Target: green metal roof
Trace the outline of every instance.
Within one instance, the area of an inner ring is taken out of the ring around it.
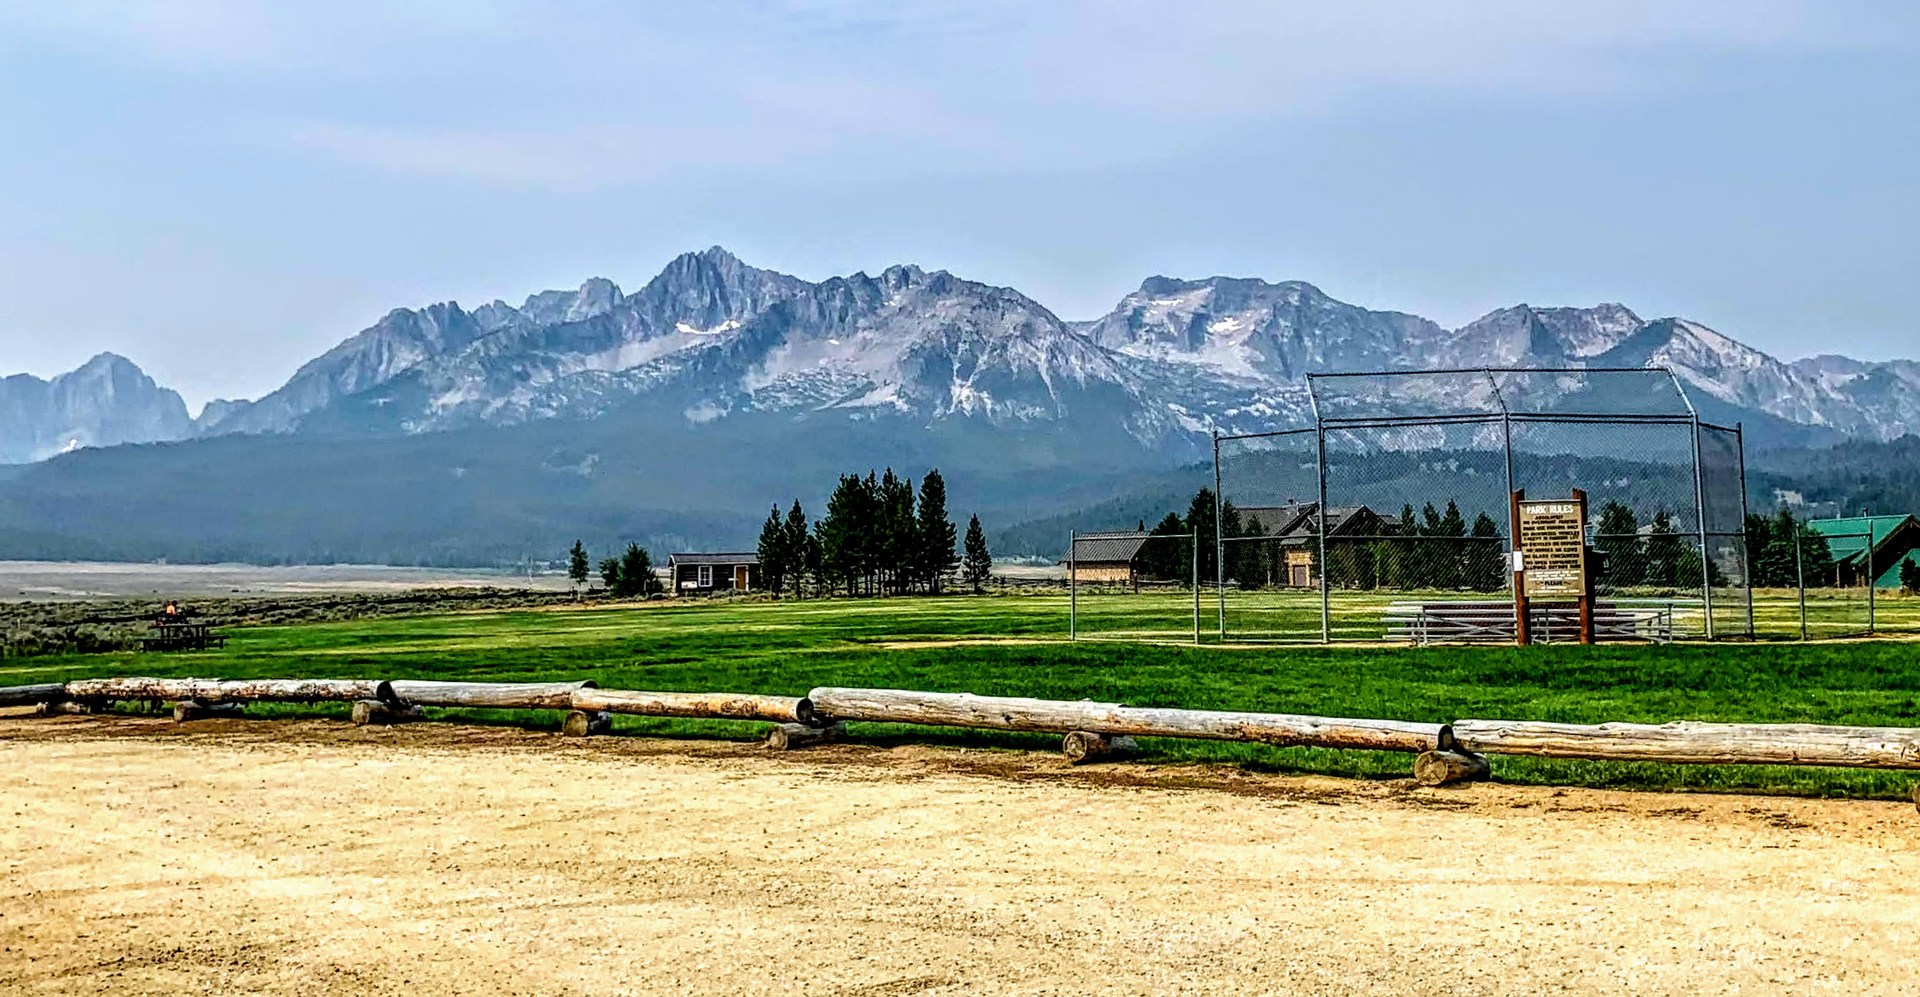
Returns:
[[[1874,581],[1874,587],[1882,589],[1897,589],[1901,587],[1900,574],[1902,564],[1910,562],[1920,564],[1920,549],[1916,549],[1897,559]]]
[[[1873,581],[1877,588],[1897,588],[1899,584],[1899,570],[1902,562],[1920,558],[1920,544],[1913,538],[1920,538],[1920,520],[1910,515],[1887,515],[1814,520],[1809,520],[1806,526],[1828,538],[1828,546],[1836,561],[1858,563],[1865,561],[1870,539],[1875,561],[1892,557],[1892,563]],[[1885,550],[1885,545],[1899,533],[1904,533],[1911,545],[1907,550]]]
[[[1829,538],[1829,547],[1837,560],[1847,560],[1857,557],[1867,548],[1870,536],[1872,548],[1879,548],[1894,531],[1909,523],[1920,529],[1920,521],[1909,515],[1890,515],[1808,520],[1806,526]]]

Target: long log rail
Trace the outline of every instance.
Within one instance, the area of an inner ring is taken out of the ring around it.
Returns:
[[[1889,769],[1920,769],[1920,729],[1852,727],[1800,724],[1737,724],[1678,722],[1659,725],[1620,723],[1585,725],[1516,721],[1460,720],[1449,726],[1457,746],[1473,753],[1616,761],[1636,761],[1688,764],[1798,765]]]
[[[1476,759],[1484,754],[1677,764],[1801,765],[1920,771],[1920,728],[1879,728],[1804,724],[1614,723],[1587,725],[1470,718],[1442,724],[1286,714],[1133,707],[1119,704],[877,689],[820,687],[804,698],[724,693],[649,692],[599,689],[593,682],[499,683],[437,681],[107,678],[0,688],[0,707],[38,706],[43,714],[90,713],[117,701],[174,702],[182,718],[222,714],[250,702],[353,703],[356,715],[418,720],[422,706],[569,711],[589,720],[585,733],[603,733],[606,714],[760,721],[783,725],[772,738],[783,746],[832,742],[848,721],[963,727],[1071,735],[1081,740],[1165,737],[1239,741],[1275,745],[1393,751],[1423,755],[1422,781],[1432,784],[1486,776]]]
[[[1417,753],[1435,749],[1442,731],[1441,724],[1260,713],[1128,707],[1120,704],[1064,701],[875,689],[817,688],[808,696],[816,713],[837,721],[885,722],[1068,734],[1076,731],[1113,736],[1175,737],[1255,742],[1273,745],[1363,749]]]

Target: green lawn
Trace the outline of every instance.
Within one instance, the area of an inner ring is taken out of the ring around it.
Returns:
[[[524,610],[238,629],[224,651],[182,656],[121,654],[0,660],[0,685],[131,674],[220,677],[397,677],[499,680],[590,678],[609,688],[734,691],[800,695],[819,685],[876,686],[1178,706],[1436,721],[1473,717],[1585,722],[1693,720],[1811,722],[1920,727],[1920,644],[1895,642],[1507,648],[1445,648],[1276,646],[1230,647],[1064,640],[1067,599],[1056,594],[1000,597],[768,603],[655,604],[630,609]],[[1611,786],[1736,789],[1884,797],[1904,796],[1914,776],[1816,769],[1658,766],[1499,758],[1495,773],[1504,780]],[[1144,745],[1150,758],[1228,762],[1276,770],[1403,778],[1411,765],[1406,756],[1158,740]],[[1191,595],[1169,593],[1092,605],[1092,620],[1111,630],[1191,637]],[[857,725],[855,739],[884,742],[904,740],[1052,750],[1058,742],[1043,737]],[[620,718],[622,730],[696,737],[751,737],[754,725]],[[982,637],[1028,638],[1027,642],[895,647],[887,645]],[[558,716],[506,717],[465,714],[456,720],[556,724]],[[1211,600],[1203,602],[1203,624],[1217,626]],[[333,715],[338,707],[280,710]],[[1366,610],[1357,603],[1344,608],[1357,620]]]

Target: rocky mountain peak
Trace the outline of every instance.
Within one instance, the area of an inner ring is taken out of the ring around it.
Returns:
[[[468,313],[452,302],[395,310],[297,371],[283,387],[257,402],[211,402],[191,433],[317,431],[413,432],[560,418],[591,418],[642,402],[693,425],[747,412],[863,421],[894,414],[930,426],[947,419],[980,419],[991,425],[1093,423],[1123,432],[1149,449],[1192,445],[1210,430],[1255,431],[1297,425],[1304,417],[1304,378],[1314,372],[1460,367],[1671,366],[1725,422],[1751,415],[1835,432],[1891,437],[1920,426],[1920,365],[1821,358],[1787,365],[1698,323],[1672,318],[1647,321],[1617,302],[1577,308],[1513,304],[1450,331],[1420,316],[1349,305],[1309,283],[1246,277],[1148,277],[1103,317],[1069,324],[1021,292],[907,264],[815,283],[749,265],[719,246],[678,256],[632,295],[605,277],[529,296],[519,309],[496,299]],[[130,364],[104,354],[67,378],[99,383],[130,399],[157,389]],[[28,378],[4,382],[16,401],[47,383]],[[13,452],[45,454],[51,431]]]
[[[76,369],[45,380],[26,374],[0,379],[0,463],[21,463],[39,460],[79,448],[184,438],[193,428],[184,403],[175,391],[161,387],[133,361],[114,353],[100,353]]]

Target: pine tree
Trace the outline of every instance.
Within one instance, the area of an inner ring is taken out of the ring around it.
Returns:
[[[1808,587],[1829,587],[1837,583],[1835,560],[1826,536],[1805,522],[1800,522],[1798,526],[1800,562],[1796,572],[1796,578],[1803,576]]]
[[[610,557],[599,562],[598,569],[605,588],[610,595],[614,593],[620,588],[621,566],[619,559]]]
[[[896,594],[904,594],[913,582],[917,566],[922,558],[918,535],[913,484],[910,479],[904,480],[897,477],[891,468],[887,468],[879,483],[879,569],[889,589]]]
[[[939,594],[942,579],[957,567],[959,560],[956,550],[957,530],[948,515],[944,480],[938,469],[930,469],[921,482],[918,517],[918,540],[920,551],[916,567],[932,593]]]
[[[803,564],[807,577],[813,580],[817,593],[824,594],[827,590],[823,565],[823,553],[816,526],[816,531],[805,536]]]
[[[1910,555],[1900,563],[1899,576],[1900,586],[1908,595],[1920,595],[1920,560]]]
[[[776,597],[783,593],[791,558],[787,543],[783,519],[776,503],[772,508],[759,535],[757,551],[765,585]]]
[[[1595,546],[1605,557],[1605,581],[1616,590],[1645,583],[1647,571],[1637,516],[1631,507],[1610,499],[1602,508],[1594,539]]]
[[[856,521],[859,525],[859,531],[854,539],[859,574],[868,595],[876,594],[883,551],[883,537],[881,531],[882,506],[879,483],[876,474],[871,470],[864,480],[855,477],[856,487]]]
[[[615,595],[621,598],[651,595],[662,590],[659,581],[653,574],[650,555],[646,549],[637,544],[630,543],[618,562],[618,576]]]
[[[1503,550],[1499,540],[1501,534],[1498,526],[1488,514],[1482,513],[1477,516],[1470,533],[1472,540],[1466,555],[1464,578],[1467,586],[1477,591],[1486,592],[1498,591],[1506,586]]]
[[[838,484],[828,500],[825,517],[817,524],[814,534],[820,551],[822,579],[829,586],[844,586],[849,596],[858,595],[858,582],[864,569],[864,554],[862,534],[870,525],[866,523],[863,482],[855,475],[841,475]]]
[[[1255,539],[1266,536],[1266,530],[1256,515],[1241,521],[1237,509],[1233,509],[1231,520],[1223,516],[1223,521],[1231,523],[1235,534],[1239,539],[1228,547],[1228,565],[1230,575],[1242,590],[1255,590],[1263,587],[1267,584],[1265,556],[1267,544]]]
[[[970,522],[964,537],[964,555],[962,563],[962,578],[971,585],[976,595],[981,593],[986,582],[990,579],[992,563],[986,539],[977,515],[970,516]]]
[[[1194,538],[1183,546],[1183,563],[1190,563],[1194,544],[1198,545],[1199,571],[1203,584],[1213,584],[1218,576],[1216,553],[1219,536],[1216,530],[1217,509],[1215,495],[1211,489],[1202,487],[1193,495],[1184,524],[1187,532],[1194,534]]]
[[[1186,528],[1178,515],[1170,512],[1150,532],[1150,537],[1168,537],[1177,539],[1150,539],[1142,546],[1137,563],[1141,573],[1147,577],[1163,580],[1188,582],[1192,572],[1190,558],[1191,552],[1186,543]]]
[[[809,560],[807,554],[812,538],[809,533],[807,516],[796,498],[787,514],[782,530],[782,544],[789,562],[788,569],[793,595],[799,599],[803,593],[803,581],[808,577],[814,577],[817,581],[818,559]]]
[[[1671,516],[1663,509],[1655,513],[1649,527],[1644,558],[1645,569],[1643,579],[1644,584],[1671,588],[1678,584],[1695,585],[1698,581],[1698,575],[1683,582],[1680,578],[1683,556],[1687,553],[1684,543],[1675,531]],[[1698,565],[1697,557],[1694,563],[1696,570]]]
[[[590,561],[583,543],[577,539],[569,551],[568,574],[577,595],[590,578]]]

